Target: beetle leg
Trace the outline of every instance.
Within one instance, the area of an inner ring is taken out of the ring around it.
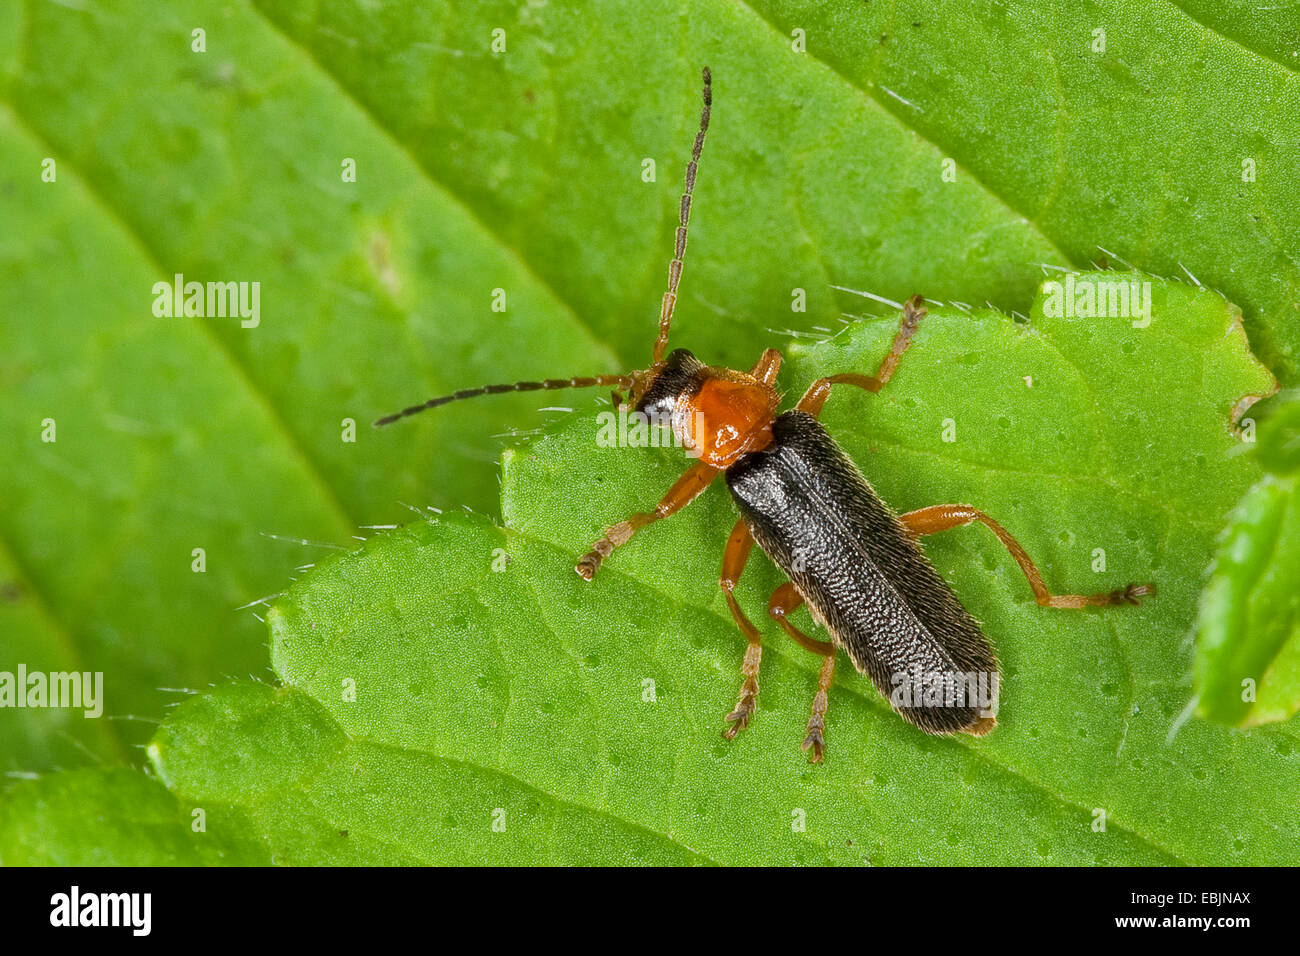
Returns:
[[[788,619],[788,615],[804,603],[804,598],[791,582],[786,582],[774,591],[769,602],[769,615],[797,642],[807,649],[824,656],[819,676],[818,691],[814,699],[802,747],[804,751],[813,750],[809,762],[820,763],[825,749],[825,718],[828,706],[828,693],[833,680],[836,648],[832,642],[813,639],[794,626]]]
[[[768,613],[790,637],[806,649],[823,656],[834,651],[834,645],[828,641],[820,641],[810,637],[797,628],[787,619],[787,615],[795,610],[804,603],[804,599],[792,582],[787,581],[773,592],[769,602]]]
[[[583,556],[575,567],[576,572],[586,580],[591,580],[605,558],[618,546],[627,542],[637,530],[653,522],[670,516],[687,505],[707,487],[721,471],[701,461],[684,473],[667,492],[653,512],[639,513],[607,529],[604,537],[595,544],[590,552]]]
[[[750,375],[767,385],[775,387],[779,370],[782,363],[782,356],[780,352],[774,349],[766,349],[751,370]]]
[[[1123,588],[1109,592],[1087,595],[1054,595],[1049,592],[1040,573],[1027,553],[1009,532],[988,515],[968,505],[952,504],[927,507],[901,515],[900,519],[911,534],[916,537],[966,525],[973,521],[981,522],[993,531],[1020,567],[1032,589],[1038,604],[1045,607],[1080,609],[1085,607],[1129,604],[1138,605],[1141,597],[1153,595],[1156,589],[1154,584],[1130,584]]]
[[[836,659],[834,648],[824,656],[819,675],[818,688],[811,710],[805,738],[801,745],[802,750],[807,751],[811,749],[812,753],[809,759],[811,763],[822,763],[825,746],[825,718],[828,706],[828,693],[832,684]]]
[[[747,525],[742,518],[733,528],[724,551],[722,571],[719,582],[733,617],[748,641],[742,665],[743,681],[736,708],[724,718],[731,724],[722,734],[731,740],[746,727],[756,708],[758,685],[757,681],[762,655],[761,634],[744,613],[734,595],[734,588],[742,573],[749,557],[754,541]]]
[[[874,376],[855,373],[843,373],[819,379],[811,385],[795,407],[815,416],[819,415],[830,393],[832,386],[836,384],[851,384],[877,394],[894,374],[901,359],[926,312],[923,296],[914,295],[904,304],[901,320],[889,353],[885,357]]]

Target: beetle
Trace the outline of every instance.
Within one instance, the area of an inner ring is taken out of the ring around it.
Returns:
[[[802,747],[814,763],[823,761],[828,700],[838,650],[843,650],[859,672],[866,673],[900,716],[927,733],[985,735],[996,726],[999,668],[992,644],[919,547],[920,537],[979,521],[991,530],[1014,558],[1041,606],[1066,609],[1137,604],[1156,589],[1147,583],[1091,595],[1051,593],[1028,554],[1003,526],[980,510],[965,504],[935,505],[899,515],[889,507],[817,419],[834,386],[847,384],[877,394],[890,380],[927,312],[922,296],[906,301],[891,348],[873,375],[845,372],[816,379],[790,411],[780,412],[776,382],[783,356],[767,348],[748,372],[705,364],[684,348],[666,352],[683,267],[694,186],[712,109],[711,72],[704,68],[702,114],[686,172],[672,257],[650,367],[630,373],[509,383],[462,390],[405,409],[374,422],[378,426],[457,400],[506,392],[615,385],[613,402],[669,426],[696,461],[672,486],[652,511],[637,513],[611,526],[574,567],[581,578],[591,581],[604,561],[640,530],[681,510],[722,475],[740,514],[724,549],[719,585],[738,628],[747,639],[739,697],[722,734],[730,739],[747,727],[757,707],[762,635],[740,606],[734,592],[755,543],[790,578],[771,595],[767,612],[787,635],[823,659]],[[789,615],[804,604],[831,639],[817,640],[793,625]]]

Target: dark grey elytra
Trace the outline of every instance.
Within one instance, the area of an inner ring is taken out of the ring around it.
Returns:
[[[822,624],[860,672],[867,674],[882,693],[894,703],[897,713],[929,733],[982,732],[993,727],[999,665],[990,642],[896,516],[814,416],[794,409],[775,418],[771,446],[746,455],[728,469],[724,476],[737,507],[760,547],[790,578],[804,598],[813,617]],[[976,706],[959,701],[959,692],[980,688],[980,679],[993,695]]]
[[[574,569],[591,581],[604,561],[641,529],[684,508],[718,476],[724,476],[740,515],[725,547],[719,583],[736,624],[747,639],[738,704],[726,717],[728,739],[746,727],[756,710],[763,640],[733,593],[755,542],[790,579],[773,593],[767,612],[791,638],[823,658],[803,747],[815,763],[822,759],[828,700],[838,650],[844,650],[858,670],[868,675],[901,716],[927,733],[984,735],[996,725],[998,665],[991,643],[920,549],[919,537],[978,521],[992,531],[1014,558],[1041,606],[1067,609],[1139,603],[1155,586],[1133,584],[1107,593],[1053,595],[1024,548],[995,519],[966,504],[937,505],[898,515],[889,508],[816,418],[835,385],[846,384],[876,393],[890,380],[927,310],[919,295],[905,302],[891,349],[873,375],[845,371],[816,380],[791,411],[778,414],[779,398],[775,386],[783,357],[767,348],[749,372],[707,365],[682,348],[665,355],[686,249],[692,194],[711,113],[711,73],[704,68],[703,109],[687,169],[652,361],[647,369],[632,372],[482,386],[431,399],[375,421],[378,426],[460,399],[507,392],[613,385],[615,403],[669,424],[697,459],[654,507],[610,526]],[[788,616],[805,603],[832,640],[811,639]]]

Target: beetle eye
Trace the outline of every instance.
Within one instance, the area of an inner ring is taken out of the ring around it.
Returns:
[[[673,415],[679,397],[694,390],[697,386],[698,372],[705,367],[692,353],[684,349],[678,349],[670,353],[660,370],[636,405],[636,410],[645,414],[654,422],[667,424]]]
[[[669,425],[676,405],[676,394],[655,397],[653,401],[648,394],[638,406],[637,411],[644,415],[651,425]]]

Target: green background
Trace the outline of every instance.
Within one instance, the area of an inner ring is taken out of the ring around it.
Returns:
[[[588,395],[496,398],[377,433],[366,422],[419,398],[489,381],[625,370],[644,363],[662,288],[683,162],[698,113],[698,67],[713,67],[717,108],[701,174],[675,341],[714,362],[748,365],[762,347],[835,331],[870,304],[835,285],[901,299],[912,293],[1029,316],[1044,268],[1123,264],[1214,288],[1240,307],[1252,352],[1285,385],[1300,371],[1300,82],[1300,11],[1208,2],[1113,4],[647,3],[553,4],[168,3],[23,0],[0,9],[0,582],[0,666],[105,671],[108,718],[91,722],[56,711],[0,711],[0,766],[42,849],[66,845],[69,860],[113,842],[82,824],[58,840],[41,784],[82,802],[176,811],[168,790],[126,771],[51,771],[145,762],[144,746],[174,703],[232,679],[270,680],[262,599],[283,593],[300,569],[355,547],[371,527],[409,522],[412,507],[469,508],[500,520],[497,453],[551,420],[575,428],[542,404],[596,410]],[[1159,665],[1163,707],[1191,693],[1191,631],[1201,575],[1231,504],[1257,476],[1246,460],[1200,500],[1227,439],[1178,435],[1180,416],[1153,386],[1228,399],[1205,383],[1210,340],[1193,337],[1143,368],[1106,366],[1121,394],[1170,428],[1151,439],[1179,475],[1201,537],[1186,543]],[[536,486],[558,498],[514,511],[507,480],[504,517],[523,529],[540,514],[565,550],[664,482],[627,454],[603,467],[622,490],[573,507],[580,479],[557,469]],[[262,325],[247,331],[234,320],[154,318],[151,286],[180,272],[188,278],[261,282]],[[1271,751],[1253,791],[1210,771],[1205,800],[1235,786],[1244,808],[1296,809],[1278,785],[1295,774],[1294,721],[1227,737],[1231,747]],[[1208,847],[1175,828],[1169,856],[1229,862],[1288,861],[1284,849],[1225,831]],[[884,467],[881,490],[963,493],[940,454]],[[713,521],[684,544],[698,548],[692,587],[710,588],[728,507],[715,493]],[[340,728],[291,694],[290,713],[306,762]],[[902,858],[961,861],[974,836],[904,845]],[[1054,860],[1009,840],[1016,815],[980,832],[1012,861]],[[1068,403],[1013,431],[1024,442],[1073,427]],[[1039,783],[1056,793],[1098,771],[1082,764]],[[699,689],[725,709],[733,674],[724,670]],[[870,742],[847,747],[842,734],[831,754],[848,774]],[[958,411],[976,413],[988,376],[956,396]],[[877,840],[899,823],[877,808],[863,825]],[[744,828],[702,857],[723,860],[747,838]],[[896,753],[922,755],[934,744],[907,736]],[[718,637],[719,660],[738,656],[739,639]],[[40,442],[43,419],[57,421],[58,442]],[[716,787],[731,791],[743,777],[716,771]],[[807,312],[790,311],[794,288],[806,290]],[[191,571],[193,548],[206,549],[207,571]],[[41,182],[44,158],[56,160],[57,182]],[[357,161],[358,182],[340,180],[346,158]],[[358,422],[357,442],[341,441],[345,418]],[[506,53],[491,52],[492,30],[505,30]],[[496,288],[509,295],[505,314],[490,309]],[[193,29],[205,30],[206,53],[191,50]],[[860,418],[839,429],[868,440]],[[859,353],[879,355],[880,328]],[[560,800],[557,780],[532,787]]]

